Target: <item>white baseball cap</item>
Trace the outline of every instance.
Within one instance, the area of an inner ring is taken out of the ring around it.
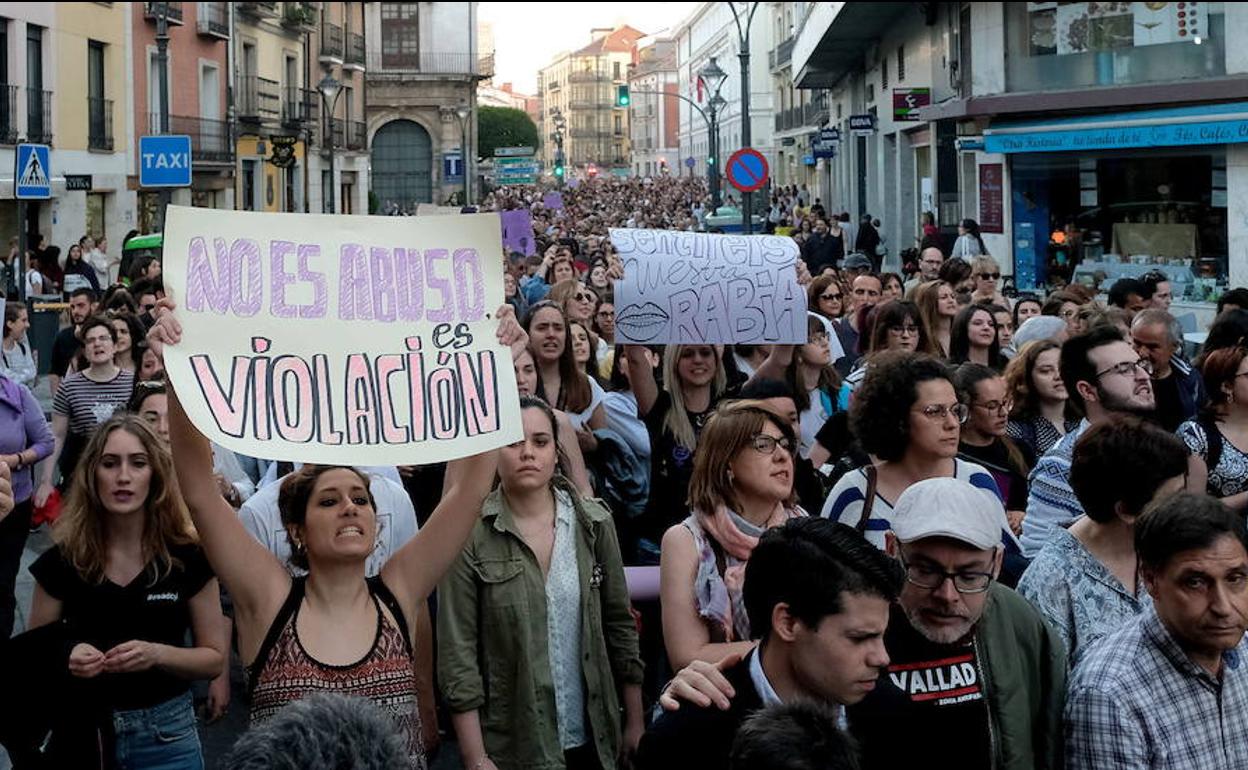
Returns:
[[[892,532],[901,543],[908,543],[931,537],[944,537],[960,541],[986,551],[1002,544],[1002,527],[1008,526],[1003,505],[996,494],[956,478],[940,477],[921,481],[911,485],[900,495],[891,517]]]

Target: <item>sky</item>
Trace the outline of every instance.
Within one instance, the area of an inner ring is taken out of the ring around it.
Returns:
[[[627,24],[650,35],[676,25],[697,7],[697,2],[557,3],[509,2],[480,2],[479,19],[492,23],[495,42],[495,85],[512,82],[516,92],[530,94],[535,93],[538,70],[549,63],[553,56],[564,50],[574,50],[589,44],[590,28]]]

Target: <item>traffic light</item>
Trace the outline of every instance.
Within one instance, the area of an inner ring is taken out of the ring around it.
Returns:
[[[625,84],[616,85],[616,107],[627,107],[630,103],[629,85]]]
[[[715,158],[712,156],[708,156],[707,160],[707,164],[710,166],[714,166],[715,164]]]
[[[565,172],[564,165],[560,162],[556,162],[553,171],[555,176],[559,178],[563,177]]]

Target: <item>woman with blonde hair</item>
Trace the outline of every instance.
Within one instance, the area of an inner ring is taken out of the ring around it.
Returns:
[[[684,520],[668,529],[663,538],[660,577],[663,635],[670,663],[676,670],[698,660],[714,663],[731,654],[746,652],[754,646],[743,602],[744,568],[759,537],[768,529],[806,513],[796,506],[793,487],[796,438],[789,423],[758,400],[730,402],[716,410],[704,427],[702,448],[696,456],[688,496],[688,514]]]
[[[914,301],[918,308],[927,331],[930,336],[938,357],[948,357],[950,351],[953,323],[959,309],[956,294],[952,285],[946,282],[938,280],[923,283],[916,287]]]
[[[971,261],[971,269],[975,288],[969,301],[973,304],[994,304],[1009,308],[1009,303],[999,289],[1001,274],[1000,266],[993,257],[986,255],[975,256]]]
[[[221,672],[224,651],[222,614],[217,583],[192,526],[168,453],[150,427],[136,415],[120,414],[102,423],[88,442],[76,470],[65,509],[53,530],[54,545],[30,567],[36,582],[29,624],[31,628],[62,622],[71,634],[67,667],[74,683],[65,701],[75,704],[71,720],[92,720],[91,728],[115,733],[115,759],[119,767],[204,767],[193,709],[190,681],[212,679]]]
[[[680,521],[686,513],[685,505],[700,432],[727,388],[727,378],[720,347],[711,345],[670,345],[665,348],[662,361],[663,386],[661,390],[645,357],[645,346],[627,345],[625,349],[630,380],[638,405],[638,414],[645,423],[651,439],[651,487],[647,510],[633,523],[637,562],[654,564],[657,560],[659,540],[668,527]]]

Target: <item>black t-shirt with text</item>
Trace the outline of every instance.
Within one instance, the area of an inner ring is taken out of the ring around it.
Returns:
[[[98,583],[85,580],[58,548],[49,549],[30,566],[30,573],[48,595],[62,603],[62,620],[67,623],[74,638],[105,652],[126,641],[139,640],[185,648],[191,624],[189,602],[214,576],[202,549],[198,545],[188,544],[170,548],[176,564],[168,574],[154,582],[151,565],[124,587],[105,579]],[[100,696],[112,709],[125,710],[149,708],[186,692],[190,686],[189,681],[152,668],[147,671],[122,674],[105,674],[96,678]]]
[[[891,662],[878,681],[876,687],[864,700],[846,710],[851,734],[859,741],[864,770],[896,770],[900,768],[956,767],[960,770],[990,770],[993,764],[988,704],[975,644],[940,645],[929,641],[912,628],[902,609],[894,605],[884,642]]]
[[[82,346],[81,340],[76,336],[75,327],[71,325],[61,330],[57,335],[54,340],[50,369],[50,373],[64,378],[74,357]]]
[[[638,536],[652,540],[657,545],[666,529],[684,519],[688,515],[687,496],[693,469],[693,450],[680,445],[671,433],[664,428],[664,421],[673,404],[670,392],[661,391],[654,405],[644,418],[651,442],[651,483],[649,501],[643,522],[638,528]],[[696,437],[716,407],[717,401],[713,398],[707,410],[688,413]]]

